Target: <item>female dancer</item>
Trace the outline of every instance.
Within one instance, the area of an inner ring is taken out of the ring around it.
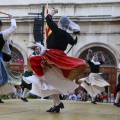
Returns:
[[[69,92],[73,92],[79,86],[72,81],[73,80],[77,77],[85,70],[86,66],[86,64],[84,60],[71,57],[67,56],[66,55],[64,52],[69,44],[73,45],[76,44],[77,41],[74,40],[72,36],[68,33],[68,31],[75,32],[79,32],[80,30],[79,26],[73,22],[67,17],[65,16],[61,17],[60,21],[59,21],[58,25],[52,20],[52,16],[56,13],[57,13],[57,9],[53,9],[46,17],[46,21],[52,32],[48,38],[47,39],[47,47],[46,52],[45,50],[40,58],[40,56],[36,56],[30,57],[31,68],[32,68],[36,75],[34,75],[30,77],[23,77],[23,81],[24,80],[29,83],[30,82],[31,83],[32,81],[32,89],[31,91],[32,93],[42,97],[48,96],[50,95],[54,102],[54,106],[52,107],[48,110],[45,112],[60,112],[60,108],[64,108],[64,106],[62,102],[60,101],[59,94],[67,95]]]
[[[104,63],[105,61],[105,60],[104,56],[102,52],[99,52],[100,56],[101,54],[102,61],[99,62],[98,60],[98,56],[96,55],[93,56],[92,60],[90,60],[90,56],[91,52],[89,51],[91,51],[89,48],[87,56],[87,61],[90,67],[91,72],[88,77],[84,78],[82,78],[79,80],[77,81],[82,82],[81,85],[90,95],[92,98],[92,102],[90,103],[96,104],[95,100],[94,99],[97,94],[102,92],[104,91],[104,87],[107,86],[109,86],[109,83],[108,83],[101,77],[99,73],[99,69],[100,65]]]

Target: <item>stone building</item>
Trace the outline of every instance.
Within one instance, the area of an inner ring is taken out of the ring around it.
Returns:
[[[89,48],[96,52],[97,51],[103,51],[106,60],[105,64],[101,67],[101,72],[103,72],[102,76],[111,84],[110,88],[105,89],[111,92],[113,91],[117,83],[117,77],[120,71],[117,67],[119,63],[120,55],[120,4],[120,0],[75,0],[77,1],[71,0],[48,0],[49,4],[49,12],[53,5],[54,8],[58,8],[59,12],[59,13],[54,16],[53,19],[57,22],[62,15],[66,15],[70,18],[75,22],[79,24],[81,28],[81,35],[78,36],[78,42],[76,46],[74,46],[68,55],[76,57],[85,59],[86,57],[87,52]],[[41,0],[39,3],[39,0],[25,0],[27,1],[19,0],[1,0],[0,11],[5,12],[9,14],[11,14],[16,18],[17,22],[17,29],[15,33],[12,38],[13,42],[13,48],[14,46],[13,53],[12,52],[13,57],[11,62],[16,62],[15,60],[18,58],[23,59],[26,66],[27,62],[27,58],[31,52],[27,47],[31,45],[34,38],[33,37],[33,27],[34,17],[36,17],[32,15],[28,15],[28,13],[38,13],[42,11],[42,6],[47,4],[47,0]],[[6,15],[0,14],[0,18],[4,23],[4,29],[8,27],[10,23]],[[89,73],[89,66],[84,73],[79,77],[87,76]],[[24,40],[28,40],[30,42],[26,43],[25,44]],[[67,52],[70,47],[70,45],[66,51]]]

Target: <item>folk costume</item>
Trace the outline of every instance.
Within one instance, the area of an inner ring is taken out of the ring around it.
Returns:
[[[98,57],[97,56],[93,56],[92,60],[88,59],[90,60],[87,60],[88,63],[90,67],[91,72],[90,73],[88,77],[82,78],[78,81],[81,81],[82,82],[81,85],[90,95],[92,98],[92,103],[95,104],[96,104],[94,98],[97,94],[102,92],[106,89],[103,87],[108,86],[109,86],[109,83],[108,83],[101,77],[99,71],[100,73],[99,69],[100,65],[101,65],[105,62],[103,60],[99,62],[98,59]],[[97,59],[95,62],[94,59]]]
[[[27,84],[23,79],[22,82],[21,86],[23,90],[23,93],[21,98],[21,100],[23,100],[24,102],[28,102],[28,100],[26,98],[27,93],[32,89],[32,83],[31,84]],[[30,47],[30,49],[32,49],[34,52],[30,56],[40,56],[41,55],[41,52],[40,51],[41,51],[41,48],[38,46],[39,45],[39,43],[36,43],[36,45],[35,46]],[[24,75],[23,75],[24,77],[28,77],[33,75],[33,72],[32,69],[31,70],[30,63],[29,63],[29,58],[27,62],[27,71],[24,72]],[[38,49],[38,47],[39,47],[39,51],[38,52],[35,52],[36,49]],[[38,44],[38,45],[37,44]]]
[[[115,106],[120,107],[120,102],[119,104],[120,98],[120,73],[118,76],[118,83],[116,87],[116,98],[114,104]],[[120,68],[119,67],[119,69],[120,69]]]
[[[67,95],[69,92],[73,92],[77,87],[80,87],[77,84],[72,81],[73,80],[77,77],[85,70],[86,66],[86,64],[84,60],[71,57],[67,56],[66,55],[64,52],[66,49],[68,44],[74,45],[76,42],[69,33],[66,32],[70,24],[68,17],[62,17],[59,22],[59,23],[58,27],[55,22],[52,19],[52,15],[50,14],[49,13],[46,17],[46,21],[52,32],[48,38],[47,39],[47,48],[42,54],[42,56],[36,56],[30,57],[30,61],[32,70],[34,71],[36,75],[31,76],[33,77],[28,77],[24,78],[26,81],[34,83],[32,85],[32,90],[31,92],[39,96],[44,97],[45,97],[50,95],[54,102],[54,107],[46,111],[49,112],[59,112],[60,110],[60,108],[64,108],[64,106],[62,102],[61,102],[59,98],[59,94]],[[32,81],[35,80],[37,81]]]
[[[19,78],[18,75],[20,75],[20,74],[9,70],[9,63],[8,63],[11,58],[11,49],[12,45],[11,44],[11,40],[10,38],[15,31],[16,29],[16,20],[12,18],[10,18],[11,20],[11,26],[10,28],[3,31],[0,31],[0,73],[1,71],[0,76],[0,94],[4,94],[13,93],[15,92],[15,89],[13,85],[11,84],[20,84],[20,82],[18,81],[19,82],[14,82],[15,79],[16,81],[20,79]],[[2,26],[2,22],[0,20],[0,26]],[[3,103],[3,100],[2,102],[0,98],[0,102]]]

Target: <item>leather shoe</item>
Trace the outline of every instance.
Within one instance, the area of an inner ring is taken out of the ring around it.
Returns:
[[[28,102],[28,100],[27,99],[22,97],[21,100],[25,101],[23,102]]]

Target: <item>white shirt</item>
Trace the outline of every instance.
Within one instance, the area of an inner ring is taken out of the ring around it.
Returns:
[[[10,42],[11,44],[11,39],[10,38],[15,31],[17,27],[16,24],[16,20],[15,19],[11,19],[11,27],[3,31],[0,31],[0,34],[3,34],[3,39],[6,40],[6,41],[3,47],[2,52],[9,54],[11,54],[11,53],[9,46]]]

